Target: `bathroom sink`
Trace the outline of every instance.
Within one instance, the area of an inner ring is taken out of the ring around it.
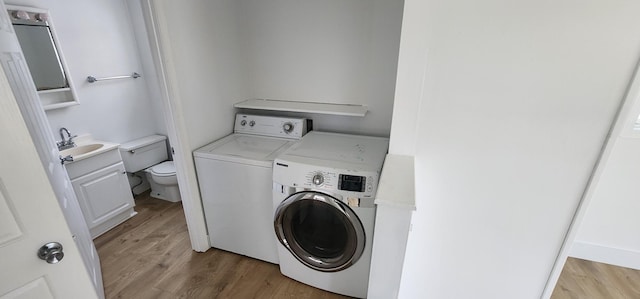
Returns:
[[[60,151],[60,155],[64,157],[69,155],[73,157],[74,157],[87,154],[102,148],[105,145],[101,143],[95,143],[91,144],[86,144]]]
[[[93,167],[97,169],[94,164],[99,164],[105,160],[110,165],[122,160],[118,151],[119,144],[93,139],[89,133],[76,138],[76,145],[75,147],[59,151],[59,155],[63,165],[74,164],[77,171],[84,171],[85,166],[90,168]],[[67,158],[69,155],[72,159]]]

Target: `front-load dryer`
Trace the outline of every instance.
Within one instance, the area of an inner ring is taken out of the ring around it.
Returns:
[[[309,285],[332,292],[355,297],[364,298],[367,294],[375,215],[374,201],[380,172],[388,149],[388,139],[384,138],[321,132],[311,132],[274,160],[273,179],[274,229],[280,263],[280,270],[284,275]]]
[[[272,263],[278,263],[278,256],[272,230],[272,165],[275,158],[305,134],[307,130],[307,119],[236,114],[234,133],[194,151],[196,169],[211,247],[222,249]]]

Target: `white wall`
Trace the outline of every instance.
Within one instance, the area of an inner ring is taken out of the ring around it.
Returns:
[[[610,155],[603,163],[603,169],[599,179],[594,181],[591,201],[585,214],[569,254],[575,257],[631,268],[640,269],[640,240],[637,236],[640,228],[640,219],[637,213],[640,209],[640,172],[637,167],[640,163],[640,130],[634,129],[640,113],[640,69],[638,69],[626,97],[630,109],[621,111],[618,122],[619,131],[614,131],[615,137]]]
[[[407,71],[422,78],[420,98],[395,98],[395,109],[404,113],[394,115],[391,149],[396,141],[411,146],[409,138],[398,138],[402,128],[415,129],[416,207],[409,237],[400,290],[401,298],[540,298],[571,220],[640,54],[640,21],[636,16],[640,2],[561,1],[549,2],[478,1],[406,0],[402,40],[411,39],[420,51],[401,49],[400,68],[413,61],[416,65],[407,67]],[[396,131],[396,118],[405,116],[411,119],[415,112],[406,107],[420,107],[416,122],[401,123]]]
[[[254,0],[232,1],[218,1],[162,2],[172,14],[168,18],[173,56],[176,67],[180,97],[184,107],[184,113],[190,132],[190,143],[194,149],[232,132],[233,104],[249,98],[264,98],[320,102],[364,104],[370,108],[366,118],[327,116],[306,114],[299,115],[314,118],[314,129],[388,136],[390,127],[402,6],[402,1],[289,1],[260,1]]]
[[[142,70],[145,75],[145,81],[149,95],[150,104],[149,108],[154,117],[157,133],[167,136],[167,132],[166,121],[167,117],[164,113],[162,102],[162,98],[161,89],[156,66],[153,61],[152,50],[149,43],[149,34],[146,26],[141,1],[125,1],[127,6],[135,37],[140,61],[142,66]]]
[[[71,79],[75,85],[80,105],[66,108],[46,111],[55,138],[59,141],[58,129],[65,126],[75,134],[91,133],[97,139],[115,142],[123,142],[146,135],[165,132],[163,119],[152,112],[156,99],[150,97],[145,81],[145,75],[143,71],[131,21],[124,1],[101,0],[93,1],[69,0],[65,1],[41,0],[8,0],[7,4],[22,5],[48,9],[51,14],[60,45],[67,62]],[[86,77],[90,75],[101,77],[131,74],[135,71],[140,72],[143,77],[135,80],[131,79],[108,81],[90,84],[86,82]]]
[[[249,67],[247,82],[253,98],[260,98],[367,105],[370,113],[364,118],[309,115],[315,120],[315,129],[385,136],[389,136],[395,81],[403,0],[359,0],[345,1],[341,0],[313,1],[281,0],[277,1],[245,0],[239,2],[239,17],[242,21],[243,47]]]
[[[637,235],[640,231],[640,218],[638,214],[640,210],[640,138],[632,138],[618,137],[601,177],[597,184],[596,189],[586,214],[581,225],[570,255],[575,257],[632,268],[640,269],[640,239]]]
[[[171,53],[167,53],[174,62],[176,86],[171,87],[177,89],[182,108],[182,116],[189,131],[188,144],[192,150],[229,134],[232,130],[234,115],[233,104],[247,98],[250,94],[244,83],[246,76],[246,62],[242,56],[240,36],[238,26],[245,21],[237,17],[235,1],[231,0],[211,1],[190,1],[186,6],[184,2],[174,1],[156,1],[157,5],[164,5],[164,10],[172,14],[166,16]]]

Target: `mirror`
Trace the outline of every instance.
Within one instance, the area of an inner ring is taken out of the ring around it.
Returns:
[[[77,103],[60,50],[57,44],[54,30],[48,12],[37,8],[7,5],[7,9],[27,64],[42,103],[45,110],[69,106]]]
[[[38,91],[69,87],[66,78],[62,65],[53,40],[49,26],[45,23],[33,25],[14,23],[14,28],[25,57],[28,66],[34,82]]]

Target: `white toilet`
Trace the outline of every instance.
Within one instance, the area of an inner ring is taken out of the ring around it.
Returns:
[[[120,151],[127,172],[133,173],[144,170],[148,181],[151,187],[151,196],[157,198],[172,202],[177,202],[181,200],[176,174],[175,167],[173,161],[166,161],[168,157],[166,142],[166,136],[158,135],[153,135],[130,141],[120,145]]]

